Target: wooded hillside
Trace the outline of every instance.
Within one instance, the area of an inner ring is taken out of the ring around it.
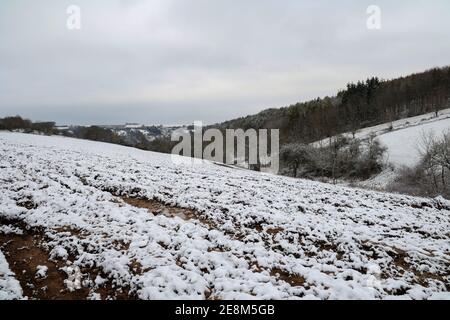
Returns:
[[[399,119],[436,111],[450,107],[450,67],[430,69],[431,70],[392,80],[381,80],[375,77],[356,83],[349,83],[346,89],[338,92],[336,96],[323,98],[301,103],[278,109],[268,109],[257,114],[221,123],[216,125],[221,128],[255,128],[280,129],[280,135],[281,143],[307,143],[333,136],[341,133],[354,131],[362,128],[392,121]]]

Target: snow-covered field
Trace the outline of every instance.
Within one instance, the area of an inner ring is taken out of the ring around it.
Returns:
[[[439,110],[438,117],[434,113],[430,113],[413,117],[401,119],[395,121],[361,129],[355,133],[355,138],[359,139],[364,141],[369,138],[371,134],[375,135],[388,149],[388,161],[395,166],[413,166],[417,164],[420,158],[420,154],[418,146],[420,144],[423,134],[433,132],[438,136],[445,131],[450,130],[450,109]],[[316,145],[321,145],[330,143],[328,138],[314,143]],[[353,133],[345,133],[344,136],[352,137]]]
[[[199,165],[173,165],[170,156],[113,145],[59,137],[50,137],[0,132],[0,224],[0,239],[26,239],[40,247],[34,250],[49,257],[47,263],[33,261],[33,270],[38,278],[58,279],[52,270],[64,276],[64,290],[70,292],[86,291],[91,299],[113,297],[112,291],[125,293],[131,297],[143,299],[387,299],[409,299],[450,298],[450,203],[442,199],[432,200],[366,191],[224,167],[205,162]],[[0,298],[17,298],[23,294],[9,271],[16,269],[16,277],[28,298],[41,289],[38,280],[21,278],[11,242],[3,241],[0,249]],[[136,204],[146,202],[160,205],[163,210],[149,210]],[[187,214],[166,214],[173,211],[188,212]],[[103,292],[107,283],[108,295]]]
[[[378,138],[382,144],[386,146],[388,150],[389,162],[396,166],[403,166],[403,165],[411,167],[419,163],[420,157],[420,146],[422,141],[423,135],[427,135],[429,133],[433,133],[438,137],[444,132],[450,130],[450,118],[442,119],[430,122],[425,122],[421,124],[408,127],[380,135]]]
[[[399,120],[392,124],[394,130],[390,131],[382,128],[391,124],[385,124],[378,127],[363,129],[361,133],[362,137],[367,137],[372,132],[376,134],[379,141],[387,148],[387,152],[385,161],[391,165],[388,168],[378,175],[359,184],[362,186],[379,190],[383,190],[387,187],[397,178],[399,169],[404,166],[413,167],[419,163],[421,156],[421,145],[423,141],[423,137],[433,133],[438,138],[445,132],[450,130],[450,109],[440,111],[438,118],[433,113],[405,119]]]
[[[399,169],[404,166],[412,167],[418,164],[420,160],[421,145],[424,135],[431,133],[438,137],[443,133],[450,130],[450,108],[439,111],[437,118],[434,112],[378,125],[361,129],[355,133],[355,138],[365,141],[373,134],[387,149],[386,155],[384,161],[387,167],[384,171],[368,180],[356,183],[361,187],[378,190],[385,190],[398,176]],[[329,144],[329,139],[325,139],[314,143],[317,146]],[[352,133],[348,132],[343,136],[352,137]],[[343,184],[348,184],[344,180]]]
[[[439,111],[437,118],[434,112],[416,116],[393,121],[370,127],[368,127],[355,131],[355,138],[362,140],[368,139],[371,134],[378,136],[391,132],[391,130],[400,130],[422,125],[427,124],[433,123],[437,121],[450,119],[450,109],[444,109]],[[329,137],[320,141],[315,142],[315,144],[320,145],[327,144],[329,141]],[[350,132],[348,132],[343,135],[346,136],[351,137],[354,135]]]

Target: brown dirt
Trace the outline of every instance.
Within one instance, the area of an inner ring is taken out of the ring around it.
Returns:
[[[292,286],[299,286],[304,287],[308,285],[304,285],[306,281],[302,276],[293,274],[279,268],[273,268],[269,270],[270,275],[278,279],[286,282]],[[250,265],[250,269],[256,272],[262,272],[267,269],[262,267],[256,262],[251,262]]]
[[[15,274],[22,287],[24,295],[32,298],[49,300],[58,299],[64,300],[85,299],[89,293],[86,289],[73,292],[68,292],[64,284],[66,277],[65,273],[58,269],[64,265],[59,265],[49,260],[48,253],[40,247],[43,237],[43,233],[36,230],[32,232],[24,230],[24,235],[7,234],[9,235],[0,234],[0,244],[11,269]],[[36,279],[36,274],[37,266],[48,266],[47,278],[43,279]]]
[[[119,198],[124,202],[134,207],[146,209],[150,212],[156,215],[161,214],[171,218],[178,217],[186,221],[192,220],[196,220],[200,222],[206,226],[210,229],[215,228],[215,224],[211,221],[202,217],[200,213],[192,209],[182,208],[165,204],[161,201],[138,198],[124,197]]]
[[[445,284],[448,291],[450,289],[450,285],[444,277],[449,275],[442,276],[444,275],[435,274],[427,272],[420,272],[413,268],[406,260],[408,256],[407,252],[398,248],[392,248],[392,251],[388,251],[388,253],[391,257],[393,263],[397,268],[405,270],[413,273],[416,279],[415,279],[417,283],[425,287],[428,287],[428,281],[433,280],[439,281]]]
[[[266,233],[267,232],[269,234],[274,236],[281,232],[285,231],[284,230],[284,229],[279,227],[277,228],[271,228],[267,229]]]
[[[24,296],[26,296],[30,299],[57,300],[85,300],[88,296],[91,290],[90,288],[83,288],[72,292],[68,291],[64,283],[67,276],[60,268],[65,267],[65,262],[56,262],[50,261],[48,252],[44,250],[42,244],[45,240],[45,235],[43,231],[35,228],[27,229],[25,225],[19,221],[10,221],[0,220],[0,224],[12,225],[23,230],[23,235],[11,234],[0,234],[0,247],[5,256],[10,268],[14,273],[22,288]],[[127,299],[134,298],[129,296],[127,288],[114,290],[112,284],[109,281],[95,291],[100,294],[101,298]],[[84,274],[89,275],[90,279],[94,279],[99,273],[105,278],[100,269],[94,268],[88,269],[84,268],[80,271]],[[47,277],[43,279],[37,279],[36,274],[37,266],[48,266]],[[61,229],[61,231],[67,232],[69,228]]]
[[[291,274],[285,271],[278,268],[275,268],[270,271],[271,276],[273,276],[288,283],[292,286],[304,286],[305,282],[305,280],[302,276],[298,275]]]

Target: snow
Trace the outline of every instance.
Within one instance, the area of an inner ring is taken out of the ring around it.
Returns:
[[[399,120],[357,130],[354,137],[361,140],[367,140],[371,135],[375,135],[380,142],[388,148],[387,153],[388,153],[387,160],[396,167],[403,166],[413,166],[417,164],[420,158],[420,154],[418,146],[421,141],[422,134],[432,132],[438,135],[445,131],[450,130],[450,108],[439,111],[437,118],[435,112]],[[329,138],[313,143],[315,145],[325,145],[329,143]],[[348,132],[343,136],[353,137],[352,133]],[[391,177],[384,176],[380,179],[388,178],[390,180]],[[389,172],[383,174],[389,174]]]
[[[13,272],[9,268],[8,262],[6,261],[5,257],[0,250],[0,300],[15,300],[23,298],[22,293],[22,289],[19,282],[17,281]]]
[[[384,171],[368,180],[358,183],[359,186],[377,190],[382,190],[391,185],[398,176],[399,169],[404,166],[413,167],[419,163],[421,156],[421,145],[423,137],[429,134],[433,134],[438,137],[450,129],[450,116],[449,118],[450,109],[446,109],[436,118],[434,114],[430,114],[401,120],[395,123],[394,130],[389,132],[385,130],[375,131],[377,138],[387,149],[387,154],[385,158],[385,162],[390,165]],[[364,130],[366,136],[374,130]]]
[[[68,256],[68,252],[67,251],[64,247],[57,245],[51,250],[50,255],[50,260],[67,260]]]
[[[19,219],[29,226],[44,228],[46,236],[45,244],[54,259],[65,260],[74,258],[64,269],[67,275],[66,287],[76,291],[83,283],[82,268],[98,267],[115,287],[127,287],[141,299],[205,299],[208,291],[211,298],[234,299],[421,299],[448,297],[450,250],[450,207],[445,200],[433,200],[361,190],[219,166],[206,161],[173,164],[171,156],[103,143],[59,137],[50,137],[0,132],[0,219]],[[184,220],[179,217],[170,217],[126,204],[118,195],[158,200],[168,205],[196,210],[198,219]],[[19,206],[17,202],[25,197],[36,205],[30,209]],[[283,273],[299,278],[299,285],[283,280]],[[100,276],[92,285],[100,285],[104,279]],[[63,226],[78,232],[61,232]],[[133,270],[132,264],[138,264],[140,271]],[[92,293],[89,298],[95,299],[99,296]]]
[[[23,234],[23,231],[20,229],[16,227],[8,225],[0,225],[0,234],[15,234],[19,235]]]
[[[394,168],[390,166],[388,166],[388,167],[378,174],[364,181],[359,182],[356,184],[360,187],[366,188],[374,190],[383,190],[392,183],[393,183],[398,176],[398,173],[397,168]]]
[[[401,166],[403,165],[412,167],[418,163],[420,159],[420,145],[423,135],[432,132],[438,136],[444,132],[450,130],[450,118],[448,118],[405,128],[378,136],[379,141],[388,148],[388,153],[389,161],[396,166]]]
[[[47,276],[48,268],[47,266],[39,265],[38,267],[37,265],[36,277],[41,279],[45,279]]]
[[[374,190],[384,190],[393,183],[398,176],[399,169],[404,166],[412,167],[418,164],[421,158],[420,151],[420,146],[423,136],[433,132],[438,138],[443,132],[450,130],[450,108],[439,111],[437,118],[435,112],[399,120],[361,129],[355,133],[355,138],[365,141],[372,135],[375,135],[376,139],[380,141],[383,146],[388,147],[384,161],[387,168],[377,175],[376,175],[365,181],[357,182],[356,185]],[[322,146],[329,144],[329,138],[312,143],[316,146]],[[347,132],[343,136],[352,137],[353,133]],[[341,184],[348,184],[345,181]]]
[[[435,293],[428,299],[431,300],[450,300],[450,293],[448,292],[441,292],[439,293]]]
[[[68,277],[64,281],[64,283],[69,291],[70,292],[81,289],[82,287],[82,278],[83,276],[78,266],[67,266],[62,268],[62,270],[66,273]]]
[[[125,128],[130,129],[130,128],[135,129],[141,128],[145,126],[142,124],[127,124],[126,123]]]
[[[385,123],[378,125],[357,130],[355,133],[355,138],[362,140],[369,138],[373,134],[376,136],[391,132],[393,130],[399,130],[434,122],[441,120],[450,119],[450,109],[444,109],[439,111],[437,118],[434,112],[416,116]],[[327,144],[329,141],[329,137],[320,141],[315,142],[316,145]],[[348,132],[343,134],[346,136],[351,137],[354,135],[350,132]]]

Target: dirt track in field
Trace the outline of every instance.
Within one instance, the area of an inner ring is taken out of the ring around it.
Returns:
[[[65,262],[50,260],[49,254],[44,248],[43,243],[45,239],[44,231],[27,227],[22,223],[18,221],[14,221],[0,220],[0,224],[17,227],[23,230],[23,234],[4,234],[0,233],[0,248],[5,256],[10,268],[14,273],[21,286],[23,291],[23,295],[31,299],[54,300],[86,300],[93,289],[83,285],[79,290],[69,291],[64,282],[67,278],[67,274],[60,268],[67,266]],[[95,292],[99,294],[102,299],[112,298],[115,299],[126,299],[133,298],[128,295],[127,289],[120,292],[112,288],[111,283],[106,282],[102,287],[96,288]],[[81,272],[93,280],[101,271],[95,268],[86,269],[82,268]],[[36,276],[38,266],[45,266],[48,268],[46,277],[42,278]]]

